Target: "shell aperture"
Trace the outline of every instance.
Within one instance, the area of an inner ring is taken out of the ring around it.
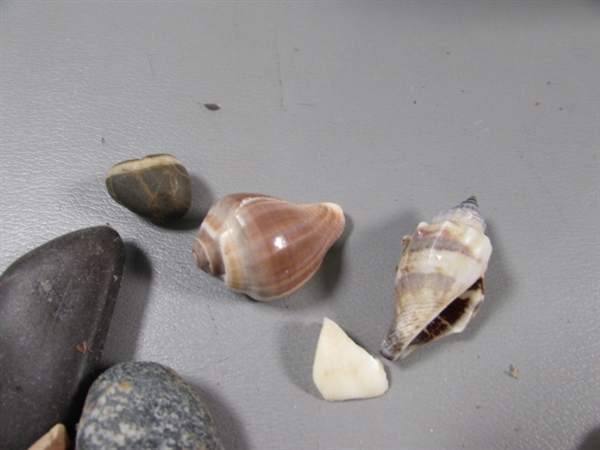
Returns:
[[[446,212],[439,215],[430,223],[421,222],[414,233],[403,238],[404,248],[395,280],[396,305],[393,322],[380,348],[381,354],[389,360],[402,359],[418,347],[448,334],[461,332],[476,314],[484,299],[484,287],[483,278],[492,250],[489,238],[484,233],[486,224],[480,216],[477,199],[473,196]]]
[[[345,220],[341,207],[333,203],[295,204],[278,198],[260,194],[239,193],[223,197],[213,204],[201,226],[193,246],[193,252],[197,265],[204,271],[224,281],[230,289],[244,293],[257,300],[267,301],[277,299],[290,294],[308,281],[319,268],[326,253],[342,234]]]

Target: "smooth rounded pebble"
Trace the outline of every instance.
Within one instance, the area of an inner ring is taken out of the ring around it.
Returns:
[[[105,181],[108,192],[114,200],[131,211],[144,217],[157,221],[170,221],[181,217],[186,214],[190,207],[192,194],[191,181],[185,166],[174,156],[166,154],[156,154],[137,159],[124,161],[113,166],[108,173]]]
[[[31,251],[11,264],[0,278],[0,449],[23,449],[31,445],[57,423],[63,423],[72,434],[84,403],[85,395],[95,376],[121,283],[125,260],[125,247],[117,231],[106,225],[79,230],[59,237]]]
[[[77,450],[126,449],[147,449],[151,448],[172,449],[223,449],[212,417],[203,400],[192,386],[184,382],[178,374],[168,367],[152,362],[125,362],[112,367],[102,374],[93,384],[89,391],[78,429],[76,444]]]

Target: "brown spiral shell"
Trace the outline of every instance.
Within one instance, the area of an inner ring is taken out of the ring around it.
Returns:
[[[244,293],[257,300],[266,301],[280,298],[293,292],[309,280],[320,266],[326,253],[342,234],[345,224],[345,219],[341,207],[333,203],[297,204],[262,194],[238,193],[223,197],[213,204],[202,224],[193,245],[193,252],[198,268],[224,281],[230,289]]]

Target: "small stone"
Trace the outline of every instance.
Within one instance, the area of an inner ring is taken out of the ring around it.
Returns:
[[[131,211],[149,219],[157,221],[169,221],[180,218],[187,213],[191,204],[191,181],[187,171],[183,164],[176,157],[166,154],[156,154],[133,160],[124,161],[113,166],[106,176],[106,186],[109,193],[114,200]]]
[[[126,449],[146,449],[151,448],[174,449],[224,449],[217,433],[213,419],[203,400],[192,386],[183,381],[179,375],[170,368],[151,362],[125,362],[112,367],[102,374],[93,384],[89,391],[78,429],[76,445],[77,450]]]
[[[109,226],[99,226],[73,232],[53,240],[31,251],[14,262],[0,277],[0,448],[15,449],[26,449],[56,424],[61,422],[72,433],[79,417],[88,387],[94,379],[122,278],[125,258],[125,249],[119,234]]]

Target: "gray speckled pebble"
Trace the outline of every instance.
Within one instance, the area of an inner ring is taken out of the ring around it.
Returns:
[[[76,443],[77,450],[92,449],[96,450],[109,448],[116,449],[223,449],[210,413],[199,395],[172,370],[159,364],[150,362],[128,362],[116,365],[105,372],[95,381],[89,391],[79,426]]]

